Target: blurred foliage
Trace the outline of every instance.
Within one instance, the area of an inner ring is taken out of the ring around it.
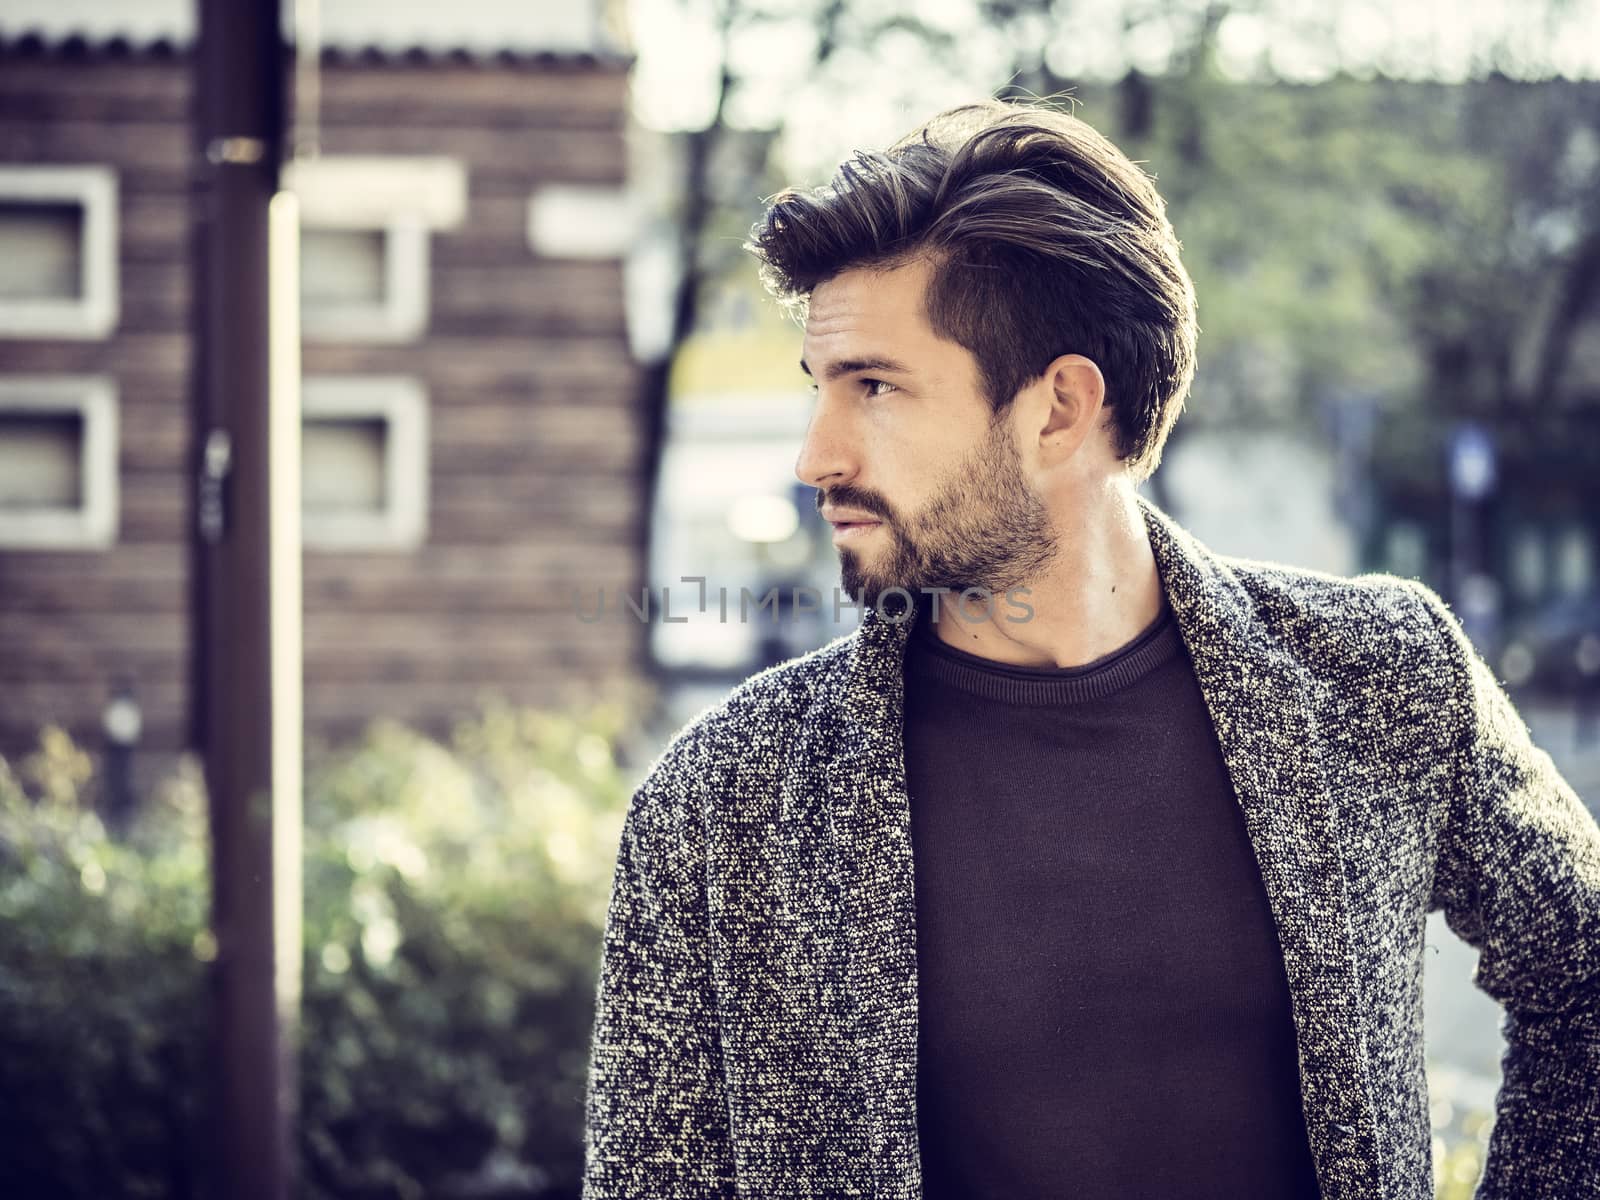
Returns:
[[[365,745],[312,774],[307,790],[306,898],[302,1145],[309,1196],[414,1197],[462,1194],[467,1172],[517,1185],[498,1194],[576,1193],[581,1167],[581,1113],[600,934],[629,785],[611,753],[622,716],[614,709],[579,720],[534,712],[495,711],[460,729],[450,750],[395,725],[376,726]]]
[[[1436,1200],[1470,1200],[1482,1175],[1494,1121],[1491,1101],[1485,1103],[1489,1085],[1481,1079],[1468,1086],[1458,1071],[1430,1060],[1428,1064],[1430,1125],[1432,1129],[1431,1151]]]
[[[1434,1168],[1435,1182],[1435,1200],[1471,1200],[1482,1175],[1484,1163],[1484,1148],[1478,1140],[1463,1139],[1441,1147],[1435,1158]]]
[[[574,717],[497,708],[460,727],[448,747],[395,724],[375,724],[363,741],[310,764],[305,799],[305,960],[301,1035],[300,1196],[355,1198],[576,1196],[581,1175],[583,1095],[600,935],[629,783],[613,752],[627,716],[615,705]],[[39,751],[13,770],[0,759],[0,1195],[83,1198],[198,1195],[205,1168],[193,1151],[205,1142],[207,967],[217,950],[208,927],[203,783],[190,765],[160,788],[119,843],[79,801],[90,779],[86,757],[58,730],[45,731]]]
[[[58,729],[46,729],[37,750],[14,771],[0,758],[0,1194],[18,1197],[139,1197],[193,1194],[191,1144],[200,1108],[197,1086],[203,1059],[203,993],[207,894],[203,799],[192,772],[163,787],[127,842],[113,841],[95,813],[79,802],[90,775],[88,758]]]

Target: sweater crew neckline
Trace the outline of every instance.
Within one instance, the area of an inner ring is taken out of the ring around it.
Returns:
[[[982,698],[1018,705],[1035,706],[1071,704],[1102,698],[1131,685],[1172,659],[1182,649],[1181,634],[1169,603],[1163,593],[1161,612],[1142,632],[1124,646],[1086,664],[1066,668],[1021,666],[1001,663],[953,647],[940,640],[925,610],[917,616],[905,659],[908,681],[948,685]]]

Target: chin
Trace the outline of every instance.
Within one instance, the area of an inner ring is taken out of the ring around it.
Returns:
[[[846,570],[841,576],[841,591],[854,599],[859,598],[873,605],[882,594],[895,588],[903,588],[910,593],[913,599],[917,599],[917,589],[897,580],[877,578],[871,575]]]

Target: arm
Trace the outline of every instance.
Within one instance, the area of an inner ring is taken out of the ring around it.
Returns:
[[[692,799],[694,774],[686,752],[690,742],[681,737],[660,758],[631,799],[622,831],[605,928],[587,1085],[583,1200],[619,1200],[733,1197],[734,1180],[716,1003],[710,973],[706,904],[704,830]]]
[[[1443,909],[1448,926],[1480,952],[1473,983],[1505,1008],[1501,1029],[1507,1042],[1488,1157],[1476,1200],[1600,1195],[1600,828],[1545,752],[1535,747],[1523,720],[1438,595],[1420,586],[1416,590],[1441,634],[1440,670],[1448,677],[1443,715],[1451,727],[1458,774],[1441,833],[1429,911]]]

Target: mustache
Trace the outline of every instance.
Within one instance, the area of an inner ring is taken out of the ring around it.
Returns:
[[[825,494],[819,490],[816,495],[815,504],[816,510],[820,513],[824,507],[831,506],[864,512],[892,524],[893,518],[887,507],[873,497],[845,488],[839,488]]]

